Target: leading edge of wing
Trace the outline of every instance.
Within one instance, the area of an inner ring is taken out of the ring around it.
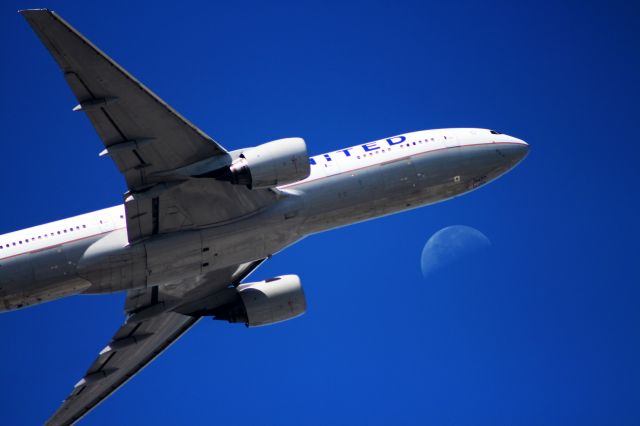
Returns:
[[[174,294],[165,294],[156,287],[132,291],[128,292],[125,308],[128,319],[113,336],[111,342],[104,348],[80,381],[75,386],[72,392],[46,423],[48,426],[69,425],[78,421],[138,373],[175,342],[201,318],[200,312],[215,305],[216,294],[229,285],[235,286],[248,277],[265,259],[260,259],[223,270],[201,285],[180,297]],[[180,299],[177,306],[172,305],[167,299]],[[138,314],[150,310],[156,312],[152,315]],[[165,310],[156,311],[157,307],[166,306]]]
[[[46,422],[47,426],[70,425],[78,421],[148,365],[201,319],[171,312],[167,312],[154,318],[143,324],[124,324],[113,337],[118,341],[134,337],[135,332],[142,329],[140,336],[151,336],[137,344],[129,347],[133,354],[128,353],[126,346],[123,350],[111,350],[108,345],[100,354],[83,379],[75,386],[73,391],[51,417]],[[144,356],[134,362],[132,368],[126,369],[119,369],[110,364],[125,363],[141,351],[145,352]],[[151,332],[157,323],[164,325],[155,333],[145,333]],[[119,359],[113,357],[118,354],[122,355]],[[149,325],[149,331],[143,326]]]
[[[125,176],[130,189],[136,189],[155,182],[154,174],[186,166],[214,156],[229,157],[229,152],[185,118],[98,48],[56,13],[47,9],[19,10],[62,70],[65,78],[79,103],[75,109],[86,113],[101,139],[106,149],[103,153],[107,153]]]
[[[58,21],[77,36],[84,42],[97,52],[107,61],[121,72],[126,77],[133,82],[154,99],[201,136],[215,145],[221,153],[227,153],[226,149],[216,142],[209,136],[165,102],[147,87],[128,72],[85,37],[74,28],[53,10],[43,8],[41,9],[25,9],[17,11],[31,24],[35,23],[40,16],[45,15],[49,15]]]

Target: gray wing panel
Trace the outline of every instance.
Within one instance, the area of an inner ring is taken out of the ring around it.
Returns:
[[[171,312],[167,312],[139,323],[126,323],[115,333],[110,344],[101,351],[98,357],[61,406],[47,422],[46,425],[70,425],[77,421],[125,383],[166,349],[200,319]]]
[[[63,71],[66,80],[79,102],[79,109],[87,114],[106,148],[106,152],[115,162],[120,171],[124,174],[129,188],[135,192],[165,179],[156,173],[176,169],[215,156],[229,156],[226,150],[174,110],[85,38],[54,12],[47,10],[26,10],[21,12]]]
[[[154,234],[161,234],[200,228],[206,226],[213,226],[247,217],[258,212],[274,203],[278,198],[278,193],[267,189],[250,190],[244,186],[231,184],[211,179],[190,179],[165,190],[152,198],[128,196],[125,200],[128,236],[130,242],[137,241]]]
[[[223,269],[212,274],[201,283],[185,282],[173,287],[160,286],[146,289],[128,291],[125,308],[128,319],[113,336],[110,343],[105,347],[61,406],[47,422],[47,425],[70,425],[80,419],[135,375],[166,349],[199,320],[198,312],[207,311],[226,302],[224,289],[232,285],[237,285],[259,266],[263,260],[258,260]]]

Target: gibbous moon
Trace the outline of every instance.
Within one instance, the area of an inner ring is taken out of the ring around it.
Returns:
[[[474,228],[463,225],[454,225],[442,229],[433,234],[424,246],[421,257],[421,266],[423,277],[427,277],[443,267],[456,263],[469,256],[479,252],[491,246],[490,240],[481,232]]]

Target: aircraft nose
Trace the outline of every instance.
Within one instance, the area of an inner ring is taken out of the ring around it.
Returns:
[[[520,139],[514,138],[516,141],[514,157],[516,162],[517,163],[521,161],[528,155],[529,151],[529,145],[524,141]]]
[[[501,146],[498,150],[498,154],[502,156],[509,164],[510,168],[514,166],[520,162],[528,155],[529,149],[529,145],[522,140],[513,137],[513,141],[506,145]]]

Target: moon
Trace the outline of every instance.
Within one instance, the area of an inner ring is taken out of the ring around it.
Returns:
[[[488,237],[478,230],[469,226],[461,225],[453,225],[441,229],[432,235],[424,246],[421,257],[421,268],[423,276],[426,278],[442,268],[460,261],[491,246],[491,243]]]

